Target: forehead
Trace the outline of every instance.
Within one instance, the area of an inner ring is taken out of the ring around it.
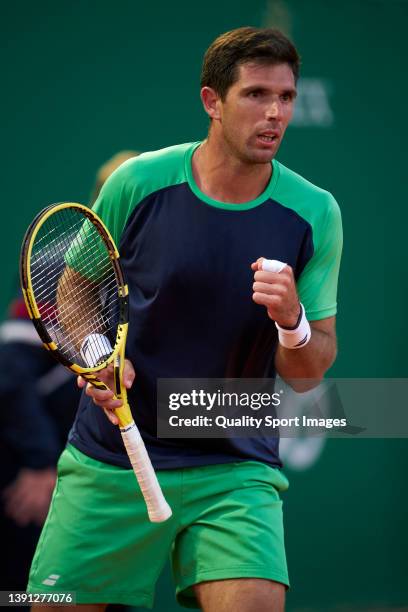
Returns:
[[[293,72],[289,64],[285,63],[275,64],[265,64],[252,62],[248,62],[238,66],[237,79],[232,87],[242,88],[257,85],[261,85],[266,88],[272,88],[277,87],[285,89],[295,89],[295,80]]]

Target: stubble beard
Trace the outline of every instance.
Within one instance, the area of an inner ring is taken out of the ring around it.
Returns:
[[[249,166],[259,166],[261,165],[270,164],[276,153],[277,152],[264,152],[269,154],[262,158],[261,155],[251,151],[251,144],[247,141],[241,145],[237,143],[237,139],[230,137],[227,131],[224,131],[224,140],[231,154],[243,164]]]

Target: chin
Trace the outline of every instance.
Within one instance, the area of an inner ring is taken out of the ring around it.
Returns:
[[[248,147],[244,154],[244,156],[248,162],[256,164],[265,164],[270,163],[277,153],[278,147],[268,148],[263,149],[258,147]]]
[[[256,165],[259,164],[266,164],[270,163],[276,154],[278,148],[268,149],[262,149],[258,147],[250,146],[243,146],[239,147],[235,147],[235,154],[243,163]]]
[[[247,160],[255,164],[267,164],[271,162],[274,157],[276,153],[276,151],[260,151],[256,152],[254,152],[248,156]]]

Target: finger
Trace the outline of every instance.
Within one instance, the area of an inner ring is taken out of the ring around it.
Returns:
[[[103,402],[112,399],[114,395],[113,391],[109,389],[103,390],[105,389],[98,389],[94,387],[91,383],[88,383],[86,390],[86,395],[87,395],[97,402]]]
[[[277,282],[286,284],[290,284],[290,276],[289,276],[283,272],[279,273],[262,271],[259,270],[254,273],[254,280],[257,281],[269,283],[277,283]]]
[[[254,292],[252,297],[254,302],[260,305],[266,306],[268,308],[274,308],[278,309],[282,307],[283,303],[282,296],[271,295],[259,292]]]
[[[255,292],[262,293],[270,295],[283,295],[287,293],[287,289],[286,285],[275,283],[274,284],[261,282],[253,282],[253,291]]]
[[[117,398],[113,399],[103,401],[101,400],[98,401],[94,399],[93,400],[94,404],[97,406],[110,411],[116,410],[116,409],[121,407],[123,404],[122,400],[116,399]]]
[[[94,404],[102,408],[113,410],[117,408],[122,406],[122,401],[116,398],[114,394],[111,390],[100,390],[93,387],[89,384],[86,389],[86,394],[93,400]]]
[[[119,420],[117,416],[112,411],[105,408],[103,409],[105,413],[105,414],[109,420],[112,424],[117,425],[119,424]]]
[[[85,387],[87,383],[85,379],[81,376],[78,376],[77,379],[77,385],[79,388],[83,388]]]
[[[262,263],[265,258],[263,257],[261,257],[251,264],[251,269],[255,271],[258,270],[262,270]]]
[[[133,365],[129,360],[125,360],[124,371],[123,376],[123,380],[126,388],[129,389],[132,387],[136,374]]]
[[[96,375],[99,380],[109,386],[113,383],[113,379],[114,365],[111,363],[106,367],[96,372]]]

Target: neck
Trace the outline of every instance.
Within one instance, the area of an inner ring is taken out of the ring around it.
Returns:
[[[265,189],[271,177],[272,167],[271,163],[249,163],[238,159],[229,149],[226,143],[217,141],[209,136],[194,153],[192,161],[192,167],[194,179],[200,190],[212,199],[226,203],[244,203],[256,199]]]

